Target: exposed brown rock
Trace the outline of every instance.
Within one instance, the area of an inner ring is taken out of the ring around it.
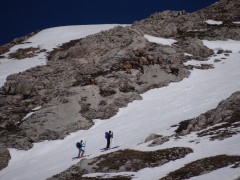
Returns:
[[[43,49],[38,48],[40,47],[33,48],[35,47],[31,47],[29,48],[24,48],[26,49],[21,48],[14,52],[9,54],[9,58],[12,58],[20,60],[20,59],[31,58],[42,52],[44,52],[47,50]]]
[[[2,55],[10,50],[10,48],[18,44],[25,43],[23,42],[25,41],[31,37],[39,32],[39,30],[36,31],[31,33],[25,36],[18,38],[16,38],[12,41],[11,42],[4,45],[0,46],[0,55]],[[26,43],[30,43],[32,42],[24,42]]]

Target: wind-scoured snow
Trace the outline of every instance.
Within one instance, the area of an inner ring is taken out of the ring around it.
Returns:
[[[221,25],[223,22],[222,21],[210,20],[206,20],[205,22],[210,25]]]
[[[104,135],[105,131],[112,130],[115,135],[111,146],[121,146],[117,149],[107,151],[109,152],[116,151],[120,149],[130,148],[144,151],[162,149],[170,147],[189,147],[193,148],[194,152],[181,159],[166,164],[160,167],[152,168],[146,168],[138,172],[134,173],[136,179],[158,179],[194,160],[205,157],[222,154],[239,155],[240,144],[239,142],[240,134],[221,141],[209,141],[208,137],[198,138],[194,132],[182,139],[176,140],[171,140],[159,146],[149,148],[146,143],[141,144],[149,134],[154,133],[165,135],[173,135],[175,128],[169,128],[184,120],[193,118],[217,106],[220,101],[227,98],[233,93],[240,90],[240,52],[239,54],[240,46],[236,41],[204,41],[205,45],[214,49],[219,47],[224,48],[234,51],[220,62],[214,62],[214,59],[224,56],[221,54],[211,58],[206,62],[214,64],[215,69],[203,70],[194,69],[189,77],[180,82],[172,83],[165,87],[157,89],[153,89],[143,94],[143,100],[130,103],[127,107],[120,109],[117,115],[107,120],[95,120],[95,124],[88,130],[82,130],[71,134],[62,140],[50,141],[46,141],[34,144],[33,148],[27,151],[21,151],[14,149],[9,149],[11,154],[11,159],[8,166],[0,172],[1,179],[15,180],[36,179],[38,180],[45,179],[63,171],[72,165],[77,163],[79,160],[72,161],[72,157],[76,156],[78,153],[75,143],[81,140],[87,141],[86,154],[90,154],[89,158],[93,158],[102,154],[99,149],[106,146]],[[237,171],[226,174],[230,179],[237,174],[239,169],[235,169]],[[234,45],[225,46],[230,42],[234,42]],[[189,143],[193,140],[197,140],[199,143]]]
[[[5,53],[4,56],[7,57],[9,53],[14,52],[20,48],[38,47],[41,49],[45,49],[48,51],[40,53],[36,56],[32,58],[28,58],[20,60],[10,59],[6,58],[0,59],[0,87],[3,86],[6,80],[7,76],[16,73],[21,72],[33,67],[40,65],[45,65],[47,60],[46,53],[50,51],[64,43],[68,42],[71,40],[83,38],[89,35],[97,33],[101,31],[111,29],[119,24],[107,24],[105,25],[88,25],[68,26],[58,27],[46,29],[41,31],[21,44],[15,46],[11,48],[9,52]],[[123,26],[128,26],[126,25],[120,25]]]
[[[156,37],[145,34],[144,37],[145,38],[150,42],[152,42],[158,44],[172,46],[174,42],[175,44],[177,41],[173,39],[168,38],[164,38]]]

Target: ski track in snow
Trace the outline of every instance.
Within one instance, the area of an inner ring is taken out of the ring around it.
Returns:
[[[221,154],[239,154],[240,145],[239,140],[240,135],[233,136],[222,141],[210,141],[205,137],[198,139],[194,133],[187,136],[183,139],[167,142],[162,145],[151,148],[147,147],[147,143],[139,145],[138,144],[144,141],[149,134],[154,133],[165,135],[171,135],[176,128],[170,128],[170,126],[179,123],[180,121],[195,117],[205,112],[210,109],[215,108],[220,101],[227,98],[234,92],[240,90],[240,53],[234,52],[227,56],[221,54],[215,57],[210,58],[208,62],[214,64],[215,68],[207,70],[200,70],[194,69],[189,77],[177,83],[172,83],[166,87],[150,90],[142,95],[143,100],[130,103],[126,108],[121,108],[117,115],[107,120],[95,120],[95,124],[88,131],[81,130],[71,134],[62,140],[46,141],[34,144],[33,148],[27,151],[23,151],[14,149],[9,149],[12,157],[8,166],[0,172],[0,179],[5,180],[5,179],[12,180],[45,179],[63,171],[72,165],[77,163],[80,160],[71,160],[78,152],[74,144],[81,139],[87,141],[86,154],[93,154],[88,158],[92,158],[102,154],[127,148],[143,150],[144,151],[162,149],[172,147],[183,146],[193,148],[194,152],[181,159],[166,164],[160,167],[143,169],[136,173],[133,173],[137,179],[158,179],[165,176],[168,173],[183,166],[183,165],[199,158]],[[114,135],[112,146],[120,145],[120,148],[101,153],[99,149],[106,146],[104,133],[109,130],[113,130]],[[195,140],[199,139],[199,144],[189,143],[190,140]],[[219,62],[213,60],[222,57],[227,58]],[[230,50],[233,45],[229,42]],[[206,40],[204,45],[209,45]],[[237,45],[240,51],[240,44]],[[124,172],[121,174],[130,174]]]

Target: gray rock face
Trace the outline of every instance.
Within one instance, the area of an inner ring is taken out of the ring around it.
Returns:
[[[145,143],[153,140],[157,138],[162,137],[162,135],[155,134],[151,134],[145,139],[144,143],[145,141]]]
[[[151,144],[149,144],[149,147],[151,147],[155,146],[160,145],[168,141],[169,141],[170,137],[166,136],[164,137],[159,137],[153,140]]]
[[[160,145],[168,141],[169,141],[170,137],[167,136],[163,137],[162,135],[154,134],[150,134],[145,140],[144,142],[146,143],[147,142],[152,141],[151,144],[147,145],[150,147],[151,147],[155,146]]]
[[[10,154],[6,148],[6,146],[4,144],[0,143],[0,163],[1,161],[0,165],[0,169],[1,169],[5,168],[8,164],[8,160],[9,161],[11,157],[10,158]]]

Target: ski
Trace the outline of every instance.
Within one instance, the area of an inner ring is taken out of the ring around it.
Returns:
[[[116,147],[112,147],[107,149],[105,148],[101,148],[100,151],[103,152],[108,150],[115,149],[121,146],[114,146]]]
[[[87,154],[89,155],[85,155],[80,157],[77,156],[72,158],[72,160],[85,158],[90,156],[92,154]]]

